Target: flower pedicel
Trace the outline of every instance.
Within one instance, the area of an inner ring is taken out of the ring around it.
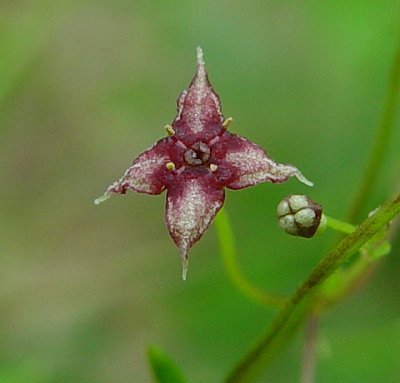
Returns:
[[[275,163],[261,147],[240,136],[230,133],[227,129],[233,118],[225,119],[221,112],[220,100],[210,84],[205,67],[201,48],[197,48],[197,69],[188,89],[182,92],[177,102],[178,109],[177,115],[171,125],[166,126],[167,135],[137,157],[121,178],[108,187],[105,193],[94,202],[98,204],[109,198],[112,193],[125,194],[128,189],[143,193],[155,195],[167,190],[165,219],[170,235],[180,250],[183,264],[182,276],[185,281],[188,265],[188,252],[192,245],[199,240],[223,205],[225,196],[224,188],[241,189],[264,182],[281,183],[287,181],[289,177],[294,176],[307,185],[313,186],[295,166]]]

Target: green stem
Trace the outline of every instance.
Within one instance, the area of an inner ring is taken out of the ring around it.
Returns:
[[[371,274],[378,259],[373,257],[368,252],[360,250],[361,255],[347,270],[341,270],[341,272],[338,276],[339,281],[333,285],[333,289],[330,285],[328,280],[328,286],[324,286],[321,295],[323,298],[324,303],[323,308],[325,310],[339,302],[356,290],[366,281]]]
[[[325,215],[327,226],[333,229],[341,232],[346,234],[350,234],[354,231],[356,227],[344,221],[339,220]]]
[[[384,111],[369,159],[359,188],[349,213],[348,220],[353,221],[358,217],[364,207],[371,192],[371,187],[375,184],[380,172],[380,170],[383,165],[384,157],[388,147],[393,130],[396,112],[400,96],[400,46],[399,44],[390,76],[390,83]]]
[[[323,258],[297,290],[292,297],[278,313],[272,323],[261,338],[254,346],[239,362],[230,373],[225,381],[227,383],[250,382],[258,375],[260,371],[268,362],[292,337],[298,327],[309,313],[312,307],[318,306],[319,298],[315,292],[338,267],[347,260],[386,225],[400,213],[400,194],[384,205],[372,216],[367,219],[352,233],[346,237],[332,250]]]
[[[319,314],[315,313],[310,314],[306,324],[305,333],[302,367],[300,383],[312,383],[315,381],[316,369],[316,353],[319,329],[320,319]]]
[[[266,292],[255,286],[249,281],[246,278],[242,273],[236,258],[236,250],[233,232],[227,214],[223,208],[219,213],[214,221],[218,237],[222,259],[224,267],[233,283],[237,288],[240,291],[252,300],[260,304],[271,307],[281,307],[286,301],[284,297],[279,296]]]
[[[364,246],[360,250],[360,256],[349,266],[340,270],[340,272],[337,272],[328,279],[320,291],[321,296],[324,302],[323,307],[324,310],[340,301],[344,298],[360,288],[368,279],[371,275],[380,259],[391,251],[391,246],[388,240],[389,233],[386,227],[385,229],[376,235]]]

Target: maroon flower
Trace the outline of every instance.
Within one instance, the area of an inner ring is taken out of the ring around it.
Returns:
[[[169,232],[175,243],[180,249],[183,261],[183,279],[185,279],[188,265],[188,252],[192,245],[199,240],[224,203],[224,187],[232,189],[241,189],[263,182],[281,183],[287,181],[289,177],[294,176],[307,185],[313,186],[295,166],[278,164],[269,158],[261,147],[240,136],[228,132],[227,128],[232,121],[231,117],[225,120],[221,112],[220,100],[210,84],[205,68],[202,50],[197,48],[197,71],[187,90],[182,92],[177,102],[178,110],[177,115],[171,125],[166,126],[168,136],[158,141],[150,148],[138,156],[120,179],[108,187],[104,195],[96,200],[97,204],[107,199],[112,193],[125,194],[127,189],[142,193],[159,194],[167,189],[166,214],[166,222]]]

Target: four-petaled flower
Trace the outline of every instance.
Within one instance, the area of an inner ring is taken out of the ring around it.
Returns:
[[[197,69],[194,77],[186,91],[182,92],[177,102],[178,109],[177,115],[171,125],[166,126],[168,136],[158,141],[150,148],[138,156],[120,179],[108,187],[104,195],[96,200],[96,205],[108,198],[111,193],[125,194],[127,188],[142,193],[155,195],[167,190],[165,219],[170,234],[181,252],[183,263],[183,279],[185,279],[188,265],[188,252],[194,243],[199,240],[224,203],[224,188],[241,189],[264,182],[281,183],[287,181],[289,177],[294,176],[307,185],[312,185],[295,166],[278,164],[269,158],[261,147],[240,136],[228,132],[227,129],[233,118],[223,119],[219,98],[210,84],[204,63],[202,50],[197,48]]]

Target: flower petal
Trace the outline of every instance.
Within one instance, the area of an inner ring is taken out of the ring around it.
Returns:
[[[218,185],[214,175],[205,169],[187,169],[178,175],[174,182],[168,185],[168,190],[166,206],[166,222],[169,232],[175,243],[180,249],[183,262],[183,278],[185,279],[187,268],[187,262],[188,252],[194,243],[198,241],[209,226],[212,220],[224,203],[224,191],[222,187]]]
[[[133,163],[132,166],[127,169],[123,177],[108,187],[104,195],[94,201],[97,204],[107,199],[112,193],[125,194],[127,189],[131,189],[137,192],[151,194],[160,194],[165,188],[165,178],[168,173],[166,165],[169,161],[169,149],[171,145],[171,141],[170,138],[165,138],[160,140],[155,144],[136,158]]]
[[[220,102],[219,98],[210,84],[203,59],[203,54],[201,48],[197,48],[197,69],[194,77],[186,91],[182,92],[178,100],[178,113],[172,125],[177,137],[188,146],[198,141],[207,141],[221,132],[222,128],[223,117],[221,113]]]
[[[291,165],[279,164],[270,159],[262,148],[243,137],[232,134],[226,131],[219,141],[213,148],[214,157],[221,159],[218,164],[220,169],[229,169],[229,177],[226,177],[225,185],[229,188],[234,189],[242,189],[263,182],[282,183],[288,180],[289,177],[294,176],[309,186],[314,185],[308,180],[307,180],[297,168]]]

